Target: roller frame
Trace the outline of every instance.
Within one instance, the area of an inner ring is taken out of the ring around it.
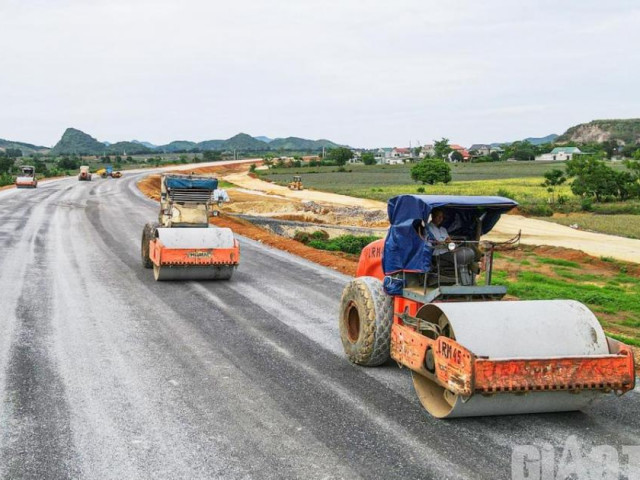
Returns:
[[[432,339],[416,331],[413,327],[394,322],[391,332],[391,357],[402,365],[440,385],[455,394],[469,397],[474,394],[521,393],[536,391],[573,391],[589,390],[614,391],[621,394],[633,389],[635,385],[634,361],[631,349],[620,342],[607,338],[610,354],[580,357],[557,357],[517,359],[491,359],[479,357],[452,339],[442,336]],[[433,353],[435,368],[433,372],[428,371],[425,365],[426,354],[430,348]]]
[[[181,249],[165,247],[159,239],[154,239],[150,241],[150,258],[153,263],[158,266],[188,266],[192,267],[221,266],[238,266],[240,257],[239,246],[238,241],[234,239],[234,244],[233,248],[200,248],[196,249],[190,248]]]
[[[509,302],[500,301],[508,291],[504,286],[491,285],[493,246],[485,253],[486,285],[441,284],[431,289],[423,272],[406,270],[388,280],[382,267],[385,239],[380,239],[364,247],[355,277],[375,277],[389,287],[393,301],[393,319],[390,338],[390,357],[400,365],[411,370],[415,389],[422,404],[434,417],[441,418],[549,412],[580,410],[605,393],[614,392],[619,395],[634,389],[636,379],[633,353],[630,347],[606,336],[595,316],[586,306],[571,300],[549,300]],[[556,327],[562,324],[572,336],[568,338],[558,334]],[[398,279],[404,287],[397,292]]]

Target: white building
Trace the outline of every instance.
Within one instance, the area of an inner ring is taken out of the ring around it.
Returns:
[[[573,155],[578,155],[582,153],[578,147],[556,147],[549,153],[544,154],[540,155],[535,158],[536,161],[565,161],[573,159]]]
[[[426,144],[424,145],[423,145],[419,155],[420,158],[429,157],[431,157],[435,155],[435,148],[433,144]]]

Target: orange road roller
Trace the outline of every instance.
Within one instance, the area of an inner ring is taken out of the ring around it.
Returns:
[[[142,264],[146,268],[153,268],[155,280],[230,280],[239,263],[240,255],[239,243],[230,229],[209,226],[209,218],[218,214],[217,207],[229,198],[225,191],[218,188],[218,180],[211,177],[190,175],[166,174],[161,177],[161,195],[159,219],[158,223],[147,223],[143,229],[141,245]]]
[[[21,166],[21,175],[17,177],[15,182],[16,188],[37,188],[38,181],[37,180],[35,171],[35,167],[31,166]]]
[[[635,387],[635,369],[632,351],[627,345],[606,336],[595,316],[585,305],[573,300],[501,301],[507,292],[506,287],[491,284],[494,251],[500,245],[480,239],[495,226],[502,214],[517,206],[515,201],[503,197],[401,195],[388,200],[390,227],[386,238],[370,243],[361,253],[356,278],[345,287],[341,298],[339,328],[344,351],[351,362],[365,366],[379,366],[391,358],[411,371],[415,389],[423,406],[433,417],[444,418],[567,411],[580,410],[607,393],[623,394]]]

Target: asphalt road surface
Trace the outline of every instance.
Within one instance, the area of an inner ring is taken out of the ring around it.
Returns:
[[[139,249],[142,226],[157,216],[157,205],[138,193],[135,181],[143,174],[127,174],[122,178],[78,182],[75,178],[43,183],[36,189],[0,191],[0,477],[10,479],[86,478],[91,479],[303,478],[307,479],[356,478],[511,478],[514,445],[552,446],[556,468],[572,444],[586,455],[597,445],[610,445],[620,457],[583,457],[589,470],[628,464],[627,447],[640,445],[640,396],[637,390],[619,398],[611,397],[582,412],[441,421],[428,417],[415,396],[409,374],[392,363],[374,370],[353,366],[343,357],[336,323],[337,303],[348,277],[246,239],[241,239],[241,265],[230,282],[154,282],[152,272],[141,267]]]

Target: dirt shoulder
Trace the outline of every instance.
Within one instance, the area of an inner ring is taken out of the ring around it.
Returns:
[[[369,209],[381,209],[386,211],[386,204],[382,202],[319,191],[309,190],[295,191],[283,186],[267,182],[251,176],[246,172],[238,172],[233,174],[224,176],[223,179],[245,189],[264,192],[270,194],[298,200],[303,200],[347,206],[356,206]]]
[[[580,250],[591,256],[600,257],[607,257],[628,262],[640,263],[640,240],[633,239],[616,236],[578,230],[551,222],[523,217],[519,215],[503,215],[488,237],[497,240],[508,239],[522,230],[522,243],[532,245],[546,245]]]
[[[604,234],[573,229],[569,227],[546,221],[524,217],[520,215],[503,215],[498,223],[487,238],[494,240],[507,240],[522,231],[521,243],[529,245],[545,245],[580,250],[591,256],[600,257],[607,257],[628,262],[640,263],[640,240]],[[359,206],[370,209],[378,209],[386,212],[386,204],[378,201],[357,198],[330,193],[309,190],[293,191],[285,187],[273,184],[250,176],[247,171],[239,171],[225,177],[227,181],[251,190],[299,200],[307,200],[344,205]]]

